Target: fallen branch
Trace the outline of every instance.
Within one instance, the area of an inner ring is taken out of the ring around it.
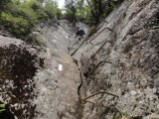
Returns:
[[[84,102],[88,102],[94,105],[95,105],[95,103],[91,101],[87,100],[83,100]]]
[[[79,97],[80,99],[81,97],[81,92],[80,92],[84,82],[83,79],[84,81],[83,76],[83,74],[81,70],[80,76],[80,80],[81,80],[80,84],[77,89],[77,93]]]
[[[84,43],[85,41],[85,39],[84,39],[81,44],[76,48],[78,49],[74,49],[76,50],[72,53],[71,54],[72,57],[80,48]]]
[[[105,91],[106,90],[102,90],[98,91],[82,99],[83,100],[89,99],[90,98],[98,94],[103,93],[113,96],[118,98],[120,97],[116,95]]]
[[[95,59],[93,58],[97,55],[95,54],[98,54],[101,49],[105,46],[107,42],[110,42],[111,44],[111,41],[107,41],[107,39],[99,48],[91,57],[91,59]]]
[[[92,78],[99,79],[99,77],[91,75],[90,75],[87,77]]]
[[[102,23],[97,27],[97,30],[101,29],[106,22],[108,25],[108,22],[105,18]]]
[[[90,72],[87,73],[88,78],[90,74],[91,75],[100,65],[104,63],[113,64],[112,62],[108,61],[104,60],[106,61],[101,61],[95,66],[93,68]]]

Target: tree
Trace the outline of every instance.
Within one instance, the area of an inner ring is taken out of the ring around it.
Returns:
[[[91,14],[91,18],[94,22],[94,24],[98,24],[99,23],[101,19],[105,18],[115,7],[123,1],[124,0],[86,0],[87,3],[90,9]]]
[[[66,12],[66,16],[65,18],[72,22],[81,21],[85,22],[91,25],[96,24],[97,24],[111,12],[117,5],[123,1],[124,0],[65,0],[66,2],[65,1],[66,6],[65,4]]]
[[[65,0],[65,2],[66,14],[65,15],[66,19],[73,23],[75,26],[76,20],[77,22],[76,15],[76,4],[74,0]]]
[[[43,0],[4,0],[0,0],[0,5],[3,7],[0,7],[0,26],[16,37],[19,38],[25,39],[25,38],[31,31],[34,26],[41,22],[45,22],[51,19],[60,18],[61,12],[58,8],[56,3],[52,0],[45,0],[45,4],[43,7]]]
[[[8,8],[7,7],[6,4],[7,6],[7,4],[12,2],[12,0],[0,0],[0,13]]]

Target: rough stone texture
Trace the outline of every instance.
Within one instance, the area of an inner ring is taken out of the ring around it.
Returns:
[[[46,43],[44,43],[46,47],[50,49],[50,52],[60,51],[68,53],[70,48],[77,40],[76,38],[75,40],[75,32],[73,30],[72,26],[68,21],[62,20],[60,21],[59,22],[59,23],[54,22],[56,23],[49,22],[51,23],[46,23],[39,25],[35,28],[35,30],[31,35],[35,32],[37,36],[35,37],[44,37],[44,39],[48,39],[43,41]],[[39,31],[39,36],[38,34]]]
[[[34,78],[36,86],[35,93],[36,91],[38,96],[34,101],[37,106],[36,107],[37,114],[34,119],[63,119],[61,118],[68,119],[77,119],[78,113],[77,115],[78,107],[77,105],[79,101],[78,100],[77,87],[79,86],[80,82],[80,74],[77,66],[72,58],[69,54],[66,54],[69,52],[69,48],[78,40],[74,38],[74,33],[72,29],[72,26],[66,21],[59,21],[59,24],[55,23],[46,25],[42,25],[37,27],[36,30],[40,31],[45,37],[46,35],[47,40],[45,50],[46,48],[46,52],[42,54],[41,55],[45,57],[44,64],[44,69],[39,69],[39,70],[37,74]],[[62,66],[62,72],[58,69],[61,64]]]
[[[54,58],[47,58],[45,61],[45,66],[46,68],[41,70],[37,75],[35,78],[36,86],[36,90],[38,94],[38,98],[35,99],[35,104],[37,105],[36,109],[38,113],[35,119],[58,119],[63,118],[72,119],[76,119],[76,104],[78,101],[77,89],[80,80],[79,73],[78,69],[73,60],[70,56],[64,53],[59,53],[54,56],[52,57]],[[63,66],[63,70],[61,71],[58,70],[58,66],[61,64]]]
[[[11,110],[19,119],[23,119],[27,118],[32,119],[109,119],[129,119],[129,117],[133,117],[136,119],[143,119],[158,118],[159,102],[158,100],[159,96],[159,76],[158,72],[159,52],[158,48],[159,28],[159,0],[126,0],[105,19],[108,23],[104,22],[99,25],[96,33],[85,42],[73,56],[77,60],[73,60],[70,55],[66,54],[69,50],[78,40],[74,38],[74,33],[70,26],[66,23],[43,25],[37,28],[37,36],[41,31],[41,35],[45,35],[46,41],[43,49],[36,47],[27,45],[21,41],[15,39],[5,38],[0,36],[0,83],[2,92],[0,97],[3,102],[11,104]],[[62,66],[62,71],[59,71],[59,66]],[[78,69],[75,63],[77,63],[80,69]],[[103,91],[101,93],[93,94],[100,91]],[[49,25],[54,25],[53,27],[49,27]],[[81,85],[79,85],[80,79],[81,81]],[[83,98],[88,97],[88,99]]]
[[[36,105],[32,103],[34,98],[36,97],[36,95],[33,90],[34,90],[35,84],[33,78],[35,76],[36,72],[39,67],[43,67],[43,60],[35,53],[37,53],[37,49],[27,45],[23,42],[17,39],[8,38],[0,36],[0,93],[0,100],[5,103],[10,105],[11,110],[15,116],[19,118],[20,119],[29,118],[29,119],[33,117],[35,112],[35,109]]]
[[[0,97],[1,101],[5,103],[10,105],[10,108],[16,118],[21,119],[56,119],[61,118],[76,119],[76,111],[78,107],[76,105],[78,102],[77,88],[80,81],[79,70],[71,56],[65,53],[60,51],[59,49],[53,50],[52,47],[41,48],[34,46],[28,45],[22,41],[17,39],[9,38],[0,36],[0,92],[1,90]],[[59,65],[62,65],[62,69],[63,70],[59,71]],[[66,48],[69,46],[65,45],[64,48]]]
[[[110,119],[118,113],[122,114],[126,114],[132,117],[140,118],[144,117],[147,119],[149,115],[156,113],[157,115],[159,106],[158,98],[158,94],[159,77],[158,73],[159,69],[158,64],[159,60],[158,55],[159,22],[159,1],[155,0],[126,0],[114,11],[105,19],[109,23],[101,23],[100,28],[77,52],[74,56],[77,60],[81,61],[81,68],[83,72],[86,77],[87,83],[82,87],[86,89],[86,97],[93,93],[100,90],[104,90],[119,96],[118,100],[113,96],[106,94],[99,94],[89,99],[96,104],[94,105],[88,102],[84,105],[83,112],[83,119]]]

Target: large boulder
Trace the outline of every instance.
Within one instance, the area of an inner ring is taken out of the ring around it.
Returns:
[[[22,41],[17,39],[9,38],[0,36],[0,96],[0,101],[4,102],[4,103],[9,105],[10,111],[19,119],[54,119],[62,117],[67,117],[73,119],[71,113],[76,113],[76,104],[78,101],[77,88],[79,84],[80,80],[79,73],[78,69],[72,58],[68,55],[64,53],[60,52],[56,53],[51,53],[49,49],[43,49],[39,47],[35,46],[28,45]]]
[[[37,53],[37,49],[27,45],[23,42],[17,39],[14,39],[0,36],[0,88],[1,91],[0,96],[0,100],[6,104],[9,104],[11,110],[14,114],[16,116],[19,118],[25,118],[26,116],[29,118],[33,116],[34,114],[35,109],[36,105],[32,103],[33,100],[36,96],[37,95],[33,92],[35,85],[33,78],[34,77],[36,73],[38,68],[43,66],[43,59],[38,56]]]

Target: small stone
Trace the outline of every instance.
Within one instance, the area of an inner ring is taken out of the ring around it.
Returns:
[[[133,90],[131,92],[130,90],[130,95],[134,96],[135,94],[136,96],[137,92]]]

